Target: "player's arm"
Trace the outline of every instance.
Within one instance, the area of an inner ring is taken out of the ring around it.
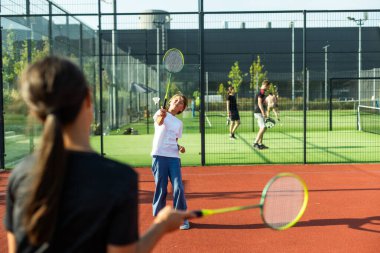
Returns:
[[[8,252],[11,253],[15,253],[16,251],[16,240],[14,234],[8,231],[7,234],[8,248]]]
[[[230,106],[230,101],[231,100],[227,99],[226,104],[227,105],[226,109],[227,113],[227,117],[231,116],[229,115],[230,109],[229,110]]]
[[[182,153],[185,153],[186,149],[185,151],[185,147],[178,144],[178,138],[176,138],[178,150]]]
[[[269,118],[269,115],[271,108],[270,104],[271,106],[271,101],[269,96],[265,98],[265,101],[267,105],[267,110],[265,112],[266,118]]]
[[[107,253],[140,253],[151,252],[154,247],[164,234],[177,230],[181,223],[182,224],[184,219],[195,218],[195,216],[192,212],[188,211],[181,211],[175,210],[167,205],[165,208],[161,210],[155,219],[153,223],[146,233],[136,242],[128,245],[123,246],[109,245],[107,247]]]
[[[258,99],[258,106],[260,110],[263,117],[265,117],[265,113],[263,104],[263,100],[262,97],[259,96]]]
[[[160,111],[160,112],[156,118],[155,122],[160,126],[164,123],[164,120],[166,116],[166,112],[167,113],[165,109],[161,108]]]

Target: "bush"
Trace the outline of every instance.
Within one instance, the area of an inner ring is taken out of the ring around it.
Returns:
[[[97,136],[101,135],[101,132],[100,123],[95,123],[97,124],[93,124],[91,125],[92,133]]]
[[[27,110],[24,102],[21,97],[20,93],[15,89],[6,89],[3,91],[4,107],[4,111],[9,114],[25,114]]]

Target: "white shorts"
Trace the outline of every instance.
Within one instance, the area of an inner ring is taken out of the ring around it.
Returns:
[[[259,127],[259,128],[263,128],[267,127],[265,125],[265,120],[261,113],[254,113],[254,117],[257,118],[258,123]]]

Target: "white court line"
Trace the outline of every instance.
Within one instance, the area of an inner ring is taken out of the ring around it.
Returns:
[[[278,173],[279,172],[230,172],[210,173],[190,173],[182,172],[182,175],[193,176],[201,176],[199,177],[208,176],[217,176],[234,175],[238,176],[243,175],[266,175],[270,174],[270,175]],[[362,174],[365,172],[358,170],[353,170],[347,171],[337,170],[335,171],[299,171],[293,172],[291,173],[300,174],[324,174],[335,173],[340,174],[344,173],[349,174]],[[380,170],[370,170],[369,173],[380,173]],[[151,175],[141,175],[140,173],[140,177],[148,176],[151,177]]]
[[[186,173],[186,172],[182,174],[184,175],[193,176],[216,176],[235,175],[258,175],[271,174],[269,175],[275,174],[280,172],[261,172],[263,173],[257,172],[249,172],[221,173],[209,173],[205,174],[205,173],[200,174],[194,173]],[[293,172],[291,173],[300,174],[329,174],[333,173],[340,174],[344,173],[347,174],[363,174],[363,172],[361,171],[342,171],[336,170],[338,171],[317,171],[313,172],[307,171],[299,171]],[[380,169],[379,171],[368,171],[371,172],[376,173],[380,173]]]
[[[209,119],[205,113],[205,117],[207,122],[210,127],[212,127],[211,123]]]

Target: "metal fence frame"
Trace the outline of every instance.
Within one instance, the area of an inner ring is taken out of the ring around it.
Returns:
[[[204,35],[205,25],[204,21],[205,15],[230,14],[252,14],[275,13],[298,13],[303,15],[303,31],[302,38],[303,42],[302,46],[303,50],[302,54],[303,90],[303,97],[306,98],[308,94],[306,89],[305,80],[307,80],[307,57],[308,53],[307,48],[307,19],[309,13],[349,12],[371,12],[380,10],[359,10],[355,11],[349,10],[338,10],[330,11],[326,10],[308,11],[304,10],[300,11],[251,11],[229,12],[205,12],[203,9],[203,0],[199,0],[199,12],[174,12],[169,14],[198,15],[198,40],[199,50],[198,54],[199,58],[199,79],[201,96],[200,111],[201,147],[201,165],[206,165],[205,126],[205,97],[206,89],[205,84]],[[104,107],[103,86],[103,72],[104,68],[103,59],[103,43],[102,16],[111,16],[114,18],[115,30],[117,30],[116,19],[117,16],[139,15],[149,15],[149,13],[117,13],[116,7],[113,13],[101,13],[101,0],[98,0],[98,14],[88,13],[80,13],[70,14],[51,2],[47,1],[49,5],[49,13],[31,14],[27,7],[26,14],[14,14],[0,15],[1,18],[13,18],[48,17],[49,27],[48,31],[50,44],[50,52],[53,53],[52,36],[52,22],[53,17],[72,17],[80,23],[81,31],[84,24],[75,16],[97,16],[98,20],[98,30],[93,32],[97,34],[97,76],[99,79],[99,100],[98,108],[96,108],[99,119],[100,139],[100,154],[105,155],[103,142],[104,124],[104,117],[105,111]],[[5,155],[4,111],[3,90],[3,63],[1,60],[0,65],[1,74],[0,75],[0,137],[0,168],[5,168],[5,163],[4,159]],[[307,127],[307,100],[303,98],[303,164],[307,163],[306,131]],[[79,53],[80,64],[82,64],[82,38],[80,38]],[[60,9],[63,13],[59,14],[51,12],[53,7]],[[330,78],[330,93],[331,91],[331,82],[337,78]],[[26,6],[30,5],[30,0],[26,0]],[[1,46],[0,53],[0,57],[2,58],[3,53]],[[148,101],[148,92],[146,92],[146,98]],[[2,34],[0,31],[0,40]],[[145,64],[145,72],[147,68]],[[359,78],[362,79],[369,79],[367,78]],[[114,85],[114,81],[111,83]]]

